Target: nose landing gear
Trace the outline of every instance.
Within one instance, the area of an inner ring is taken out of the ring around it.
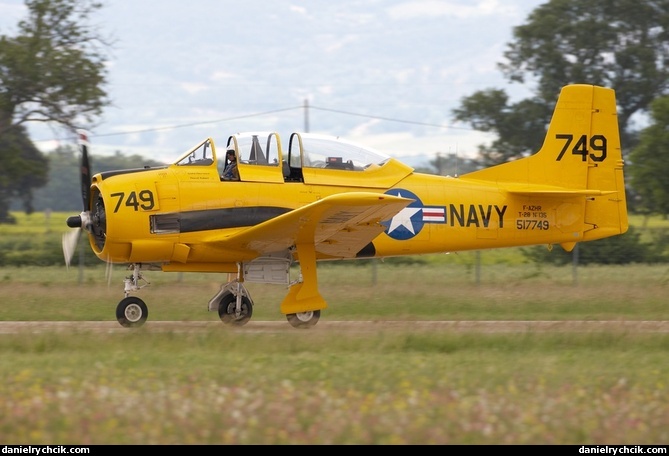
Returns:
[[[133,264],[129,267],[133,270],[132,274],[124,279],[124,288],[125,298],[121,300],[117,306],[116,313],[117,321],[124,327],[138,327],[143,325],[146,321],[148,317],[148,307],[142,299],[134,296],[129,296],[130,293],[138,290],[150,284],[142,277],[139,264]],[[145,284],[140,286],[139,282],[143,280]]]

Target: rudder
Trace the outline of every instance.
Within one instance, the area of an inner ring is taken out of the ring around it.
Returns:
[[[624,163],[622,155],[615,94],[613,89],[590,85],[577,84],[564,87],[561,92],[543,146],[539,153],[530,158],[542,163],[529,165],[544,172],[539,181],[533,182],[561,186],[570,189],[584,189],[586,196],[583,241],[594,240],[624,233],[628,228],[625,186],[623,172]]]
[[[623,171],[623,162],[614,89],[574,83],[564,87],[561,91],[541,150],[531,156],[468,174],[467,178],[494,181],[509,193],[552,195],[556,197],[580,196],[585,197],[584,221],[585,227],[581,241],[593,240],[624,233],[628,228]]]

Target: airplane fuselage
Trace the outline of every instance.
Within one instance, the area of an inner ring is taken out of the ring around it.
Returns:
[[[395,185],[388,189],[370,188],[359,184],[365,180],[355,171],[323,170],[322,183],[221,181],[215,166],[180,168],[171,167],[95,176],[94,183],[104,196],[106,215],[106,237],[103,249],[93,246],[99,258],[115,262],[172,263],[172,269],[182,264],[185,270],[218,270],[217,263],[227,272],[236,261],[254,258],[254,252],[229,251],[207,245],[207,240],[231,234],[332,195],[348,192],[376,192],[415,200],[389,220],[381,221],[386,229],[355,257],[379,257],[446,252],[537,244],[547,244],[580,241],[584,230],[582,219],[585,203],[584,196],[555,197],[510,195],[496,184],[471,182],[466,179],[407,172],[403,167]],[[327,184],[332,173],[349,175],[336,175],[339,185]],[[317,253],[317,259],[329,259],[330,255]],[[351,185],[340,184],[347,176]]]

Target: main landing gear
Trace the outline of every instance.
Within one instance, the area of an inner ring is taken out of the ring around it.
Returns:
[[[209,310],[217,310],[220,319],[224,323],[234,326],[243,326],[250,320],[253,312],[253,303],[247,290],[243,283],[237,280],[229,282],[221,287],[220,291],[209,301]]]
[[[244,277],[242,264],[236,278],[223,285],[219,291],[209,302],[208,307],[209,311],[217,311],[222,322],[228,325],[239,327],[243,326],[250,321],[253,313],[253,301],[243,282]],[[142,277],[140,264],[133,264],[129,266],[133,273],[124,279],[124,290],[125,296],[118,304],[116,310],[116,317],[121,326],[130,328],[142,326],[148,319],[148,308],[143,300],[135,296],[130,296],[130,292],[135,292],[150,284]],[[296,328],[311,328],[320,320],[321,310],[286,313],[287,323]]]
[[[217,310],[220,318],[225,323],[234,326],[244,326],[251,318],[253,310],[253,302],[250,297],[246,288],[242,283],[235,280],[224,285],[216,296],[210,300],[209,307],[210,310]],[[313,311],[287,314],[286,317],[288,322],[295,328],[308,328],[313,326],[318,322],[321,313],[320,310]]]
[[[308,328],[313,326],[317,323],[320,318],[321,310],[312,311],[288,314],[286,316],[288,321],[293,327],[298,328]]]
[[[223,285],[219,291],[209,302],[208,309],[211,311],[218,311],[219,317],[224,323],[236,326],[243,326],[250,320],[253,312],[253,302],[247,289],[244,285],[245,269],[244,264],[239,263],[236,277],[232,278],[229,282]],[[290,325],[296,328],[308,328],[314,326],[320,318],[321,310],[294,312],[290,312],[293,308],[285,307],[285,301],[282,308]],[[286,267],[286,284],[289,278],[289,272]],[[273,269],[271,263],[268,263],[268,269]],[[302,283],[293,283],[299,287],[303,285]],[[311,287],[315,288],[315,280]],[[291,299],[287,297],[287,301],[291,301]]]

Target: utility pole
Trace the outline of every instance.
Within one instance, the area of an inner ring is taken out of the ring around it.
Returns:
[[[304,99],[304,129],[305,133],[309,133],[309,113],[308,115],[309,106],[308,99]]]
[[[441,176],[442,175],[444,175],[442,156],[440,152],[436,152],[436,162],[437,174]]]

